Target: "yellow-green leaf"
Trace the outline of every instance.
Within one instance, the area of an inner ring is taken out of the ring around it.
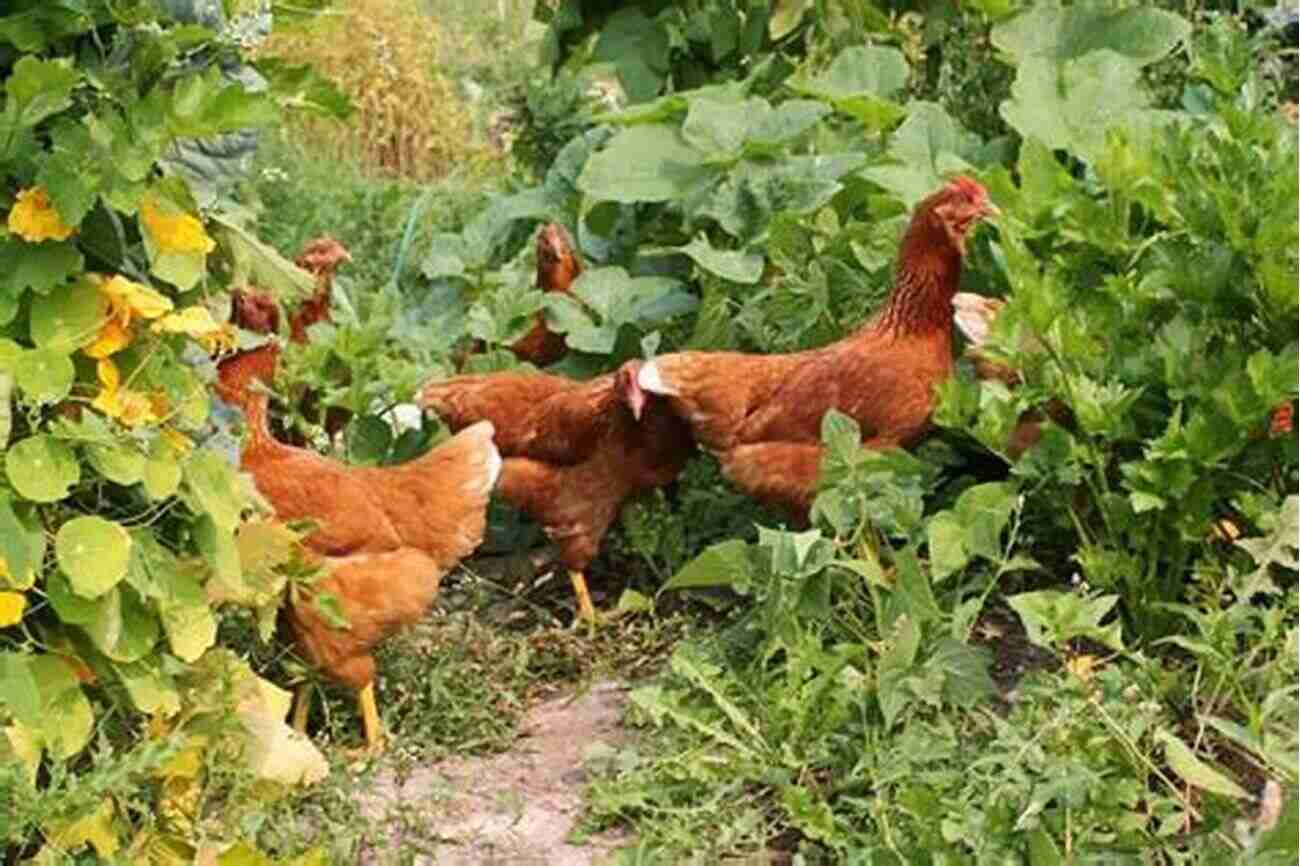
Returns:
[[[1164,745],[1165,757],[1173,771],[1186,782],[1202,789],[1225,796],[1241,799],[1250,799],[1250,795],[1234,781],[1207,764],[1199,760],[1192,751],[1177,737],[1166,731],[1161,731],[1156,734],[1156,740]]]
[[[41,718],[36,728],[53,758],[64,760],[80,752],[89,741],[94,725],[94,716],[90,705],[68,663],[56,655],[46,654],[30,658],[30,668],[39,690],[41,705]]]
[[[149,497],[155,501],[167,498],[175,494],[181,482],[182,471],[177,452],[160,436],[154,442],[144,466],[142,479],[144,488]]]
[[[55,552],[60,566],[70,579],[74,591],[85,597],[94,598],[108,591],[125,577],[130,559],[131,539],[124,527],[101,517],[91,515],[74,518],[64,523],[58,531],[55,541]]]
[[[125,663],[135,662],[147,656],[156,644],[160,630],[156,616],[133,589],[125,585],[114,588],[97,600],[96,617],[83,627],[101,653],[112,660]]]
[[[86,454],[92,466],[106,479],[120,485],[130,485],[141,481],[145,473],[146,458],[132,445],[124,442],[119,444],[109,445],[90,444],[86,448]]]
[[[192,604],[162,603],[160,607],[163,624],[173,653],[184,661],[193,662],[215,643],[216,631],[216,622],[212,612],[206,604]]]
[[[5,456],[6,472],[10,482],[20,495],[37,502],[54,502],[63,498],[80,479],[80,466],[71,447],[47,435],[42,434],[26,438],[10,447]]]
[[[76,372],[67,352],[56,349],[36,349],[25,352],[14,361],[12,367],[15,383],[29,402],[42,403],[58,402],[69,394]]]
[[[48,845],[61,852],[70,852],[88,844],[92,846],[100,858],[110,858],[117,852],[119,844],[114,822],[115,809],[112,800],[106,797],[97,808],[76,820],[55,822],[47,822],[43,828]]]
[[[219,528],[230,531],[237,527],[243,498],[232,467],[218,454],[211,451],[203,450],[194,453],[183,469],[186,484],[198,507],[194,510],[207,512]]]
[[[170,675],[163,672],[156,656],[150,656],[133,663],[116,665],[115,669],[133,703],[141,712],[168,717],[180,711],[180,695]]]
[[[90,342],[97,336],[101,324],[107,314],[108,302],[90,277],[84,277],[68,287],[54,290],[33,300],[30,315],[30,331],[33,342],[39,347],[70,352]]]

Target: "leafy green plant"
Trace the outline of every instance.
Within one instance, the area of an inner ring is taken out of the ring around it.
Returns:
[[[7,859],[34,855],[44,863],[91,846],[101,858],[171,849],[180,856],[234,840],[237,817],[287,786],[322,773],[323,758],[281,723],[289,696],[253,675],[244,663],[214,647],[220,602],[275,608],[286,577],[257,569],[241,517],[256,504],[231,464],[215,450],[194,446],[209,422],[210,353],[233,346],[234,332],[222,323],[226,286],[254,278],[289,297],[310,286],[310,279],[253,237],[219,189],[193,186],[178,166],[176,149],[195,137],[228,134],[276,121],[285,79],[256,94],[222,77],[220,65],[240,60],[239,43],[199,26],[180,26],[148,4],[24,4],[0,17],[0,74],[5,78],[0,123],[0,207],[7,215],[0,242],[6,277],[0,285],[0,446],[5,467],[0,484],[0,716],[5,723],[2,843]],[[286,531],[276,545],[287,556],[297,537]]]

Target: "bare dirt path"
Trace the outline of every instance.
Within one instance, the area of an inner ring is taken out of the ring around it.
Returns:
[[[587,780],[583,757],[595,743],[615,747],[631,738],[620,722],[627,691],[622,684],[607,681],[596,683],[584,692],[552,699],[533,708],[524,719],[515,747],[503,754],[481,757],[457,757],[417,769],[400,777],[382,769],[366,790],[358,794],[365,817],[390,827],[387,850],[367,850],[358,862],[364,866],[406,863],[425,866],[597,866],[629,839],[617,833],[598,834],[571,845],[569,837],[581,814],[583,793]]]

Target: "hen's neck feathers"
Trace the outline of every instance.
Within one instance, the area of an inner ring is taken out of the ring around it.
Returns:
[[[932,212],[928,208],[915,216],[904,237],[900,249],[894,287],[881,312],[859,330],[858,335],[889,335],[894,336],[938,333],[952,335],[952,298],[959,288],[963,254]]]
[[[269,429],[269,395],[259,384],[271,381],[278,358],[278,352],[268,345],[244,351],[221,362],[219,373],[223,398],[244,412],[249,434],[245,449],[245,454],[288,448],[274,438]]]

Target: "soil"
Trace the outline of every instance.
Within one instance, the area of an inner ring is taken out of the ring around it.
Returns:
[[[389,828],[387,850],[367,850],[358,861],[361,866],[383,866],[397,862],[423,866],[589,866],[605,862],[613,850],[629,843],[626,835],[613,831],[577,838],[573,832],[582,812],[583,794],[588,778],[584,765],[585,756],[626,743],[632,736],[620,723],[626,696],[625,686],[604,680],[577,694],[551,699],[534,707],[524,719],[516,746],[505,753],[480,757],[455,757],[399,776],[383,769],[359,798],[362,813]]]

